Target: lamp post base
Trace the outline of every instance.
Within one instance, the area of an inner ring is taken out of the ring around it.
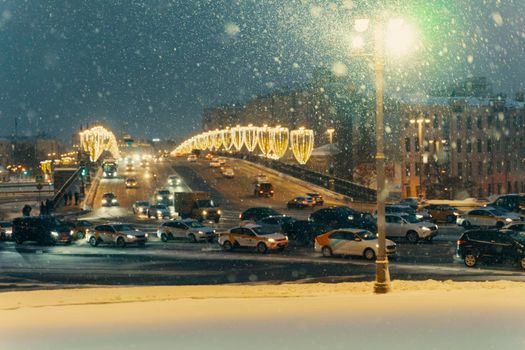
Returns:
[[[376,280],[374,286],[374,293],[380,294],[384,294],[389,292],[391,288],[390,277],[388,265],[388,260],[387,259],[383,260],[376,260]]]

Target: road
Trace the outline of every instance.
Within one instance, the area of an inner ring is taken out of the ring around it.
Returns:
[[[67,246],[42,247],[26,243],[20,247],[11,242],[0,243],[0,288],[7,289],[21,287],[87,284],[204,284],[258,282],[368,281],[373,279],[375,264],[360,258],[323,258],[307,247],[292,246],[285,252],[260,255],[248,250],[238,251],[231,253],[223,252],[216,243],[159,242],[154,235],[145,248],[131,247],[120,249],[110,246],[91,247],[83,241]],[[235,179],[226,179],[216,170],[209,168],[205,162],[189,163],[181,159],[150,164],[149,168],[122,174],[122,178],[102,180],[95,198],[94,210],[83,218],[97,222],[112,221],[131,222],[143,230],[153,235],[160,221],[132,216],[131,204],[137,200],[151,200],[156,189],[165,187],[167,176],[176,173],[183,177],[184,183],[171,191],[201,190],[210,191],[216,201],[220,202],[224,215],[219,224],[210,224],[220,231],[238,224],[238,214],[244,209],[254,206],[270,206],[281,212],[301,218],[306,218],[312,210],[287,210],[284,205],[288,199],[318,188],[272,173],[266,173],[276,190],[274,198],[253,198],[252,188],[254,176],[262,171],[257,166],[238,160],[230,161],[236,173]],[[461,235],[461,229],[453,226],[440,226],[440,234],[433,243],[410,244],[402,241],[398,242],[399,257],[391,263],[391,276],[396,279],[483,280],[494,280],[501,279],[525,281],[525,274],[516,266],[482,265],[472,270],[453,260],[456,239]],[[121,206],[108,208],[99,206],[103,192],[114,192],[119,200]],[[342,198],[327,191],[322,191],[327,205],[338,204],[348,204]],[[124,177],[136,177],[139,181],[139,189],[125,189]],[[364,208],[361,204],[349,203],[359,209]]]

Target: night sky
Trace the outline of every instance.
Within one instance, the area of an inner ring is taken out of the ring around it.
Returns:
[[[308,82],[315,67],[323,65],[349,77],[366,90],[370,85],[370,71],[362,59],[349,55],[348,40],[352,17],[368,15],[375,2],[343,0],[339,1],[201,0],[174,1],[162,0],[82,0],[59,1],[33,0],[3,0],[0,4],[0,135],[12,134],[15,117],[19,118],[20,134],[48,133],[66,140],[80,124],[99,120],[115,130],[129,132],[140,137],[181,137],[199,129],[202,109],[226,103],[247,100],[251,96],[281,88],[300,86]],[[504,92],[512,96],[523,87],[525,79],[525,21],[525,0],[484,1],[480,0],[406,0],[400,12],[418,28],[419,35],[410,56],[388,61],[387,85],[390,91],[409,94],[420,93],[461,80],[470,75],[484,75],[492,81],[495,92]]]

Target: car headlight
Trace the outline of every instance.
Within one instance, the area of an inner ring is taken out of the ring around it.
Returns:
[[[113,174],[113,176],[117,176],[117,172],[115,171]]]
[[[218,211],[217,209],[217,214],[221,215],[222,213],[223,212],[219,209]]]
[[[145,233],[145,237],[148,238],[149,237],[148,233]]]
[[[112,199],[112,203],[117,203],[117,199]]]
[[[416,214],[416,218],[421,219],[423,218],[423,215],[421,214]]]
[[[201,235],[205,233],[204,231],[199,230],[197,233]]]
[[[170,194],[169,199],[174,199],[174,197],[175,196],[171,195]]]
[[[162,196],[157,196],[157,200],[162,200]]]
[[[144,208],[140,207],[138,209],[139,212],[143,212],[144,210]]]
[[[422,230],[424,231],[428,231],[431,229],[427,227],[422,227]]]
[[[275,243],[275,239],[271,238],[270,239],[269,237],[268,242],[273,243]]]
[[[158,210],[157,213],[159,215],[163,214],[162,213],[162,211]]]
[[[102,202],[104,204],[108,203],[107,202],[107,200],[106,199],[102,199],[101,203]]]
[[[70,235],[74,235],[74,230],[70,230]]]
[[[58,237],[59,235],[57,231],[51,231],[51,235],[55,237]]]
[[[133,239],[135,237],[132,235],[127,235],[126,237],[129,239]]]
[[[508,222],[512,222],[512,219],[510,218],[506,218],[505,221]]]
[[[205,210],[203,210],[202,213],[202,215],[206,215],[209,213]]]
[[[459,216],[461,215],[457,212],[453,212],[453,215],[458,216]]]

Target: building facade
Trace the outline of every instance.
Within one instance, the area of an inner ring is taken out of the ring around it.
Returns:
[[[428,198],[450,198],[483,197],[499,194],[521,192],[525,192],[525,106],[523,102],[499,98],[476,98],[443,97],[427,99],[423,101],[408,100],[401,103],[401,124],[400,141],[402,156],[402,196],[409,197],[421,195]]]

